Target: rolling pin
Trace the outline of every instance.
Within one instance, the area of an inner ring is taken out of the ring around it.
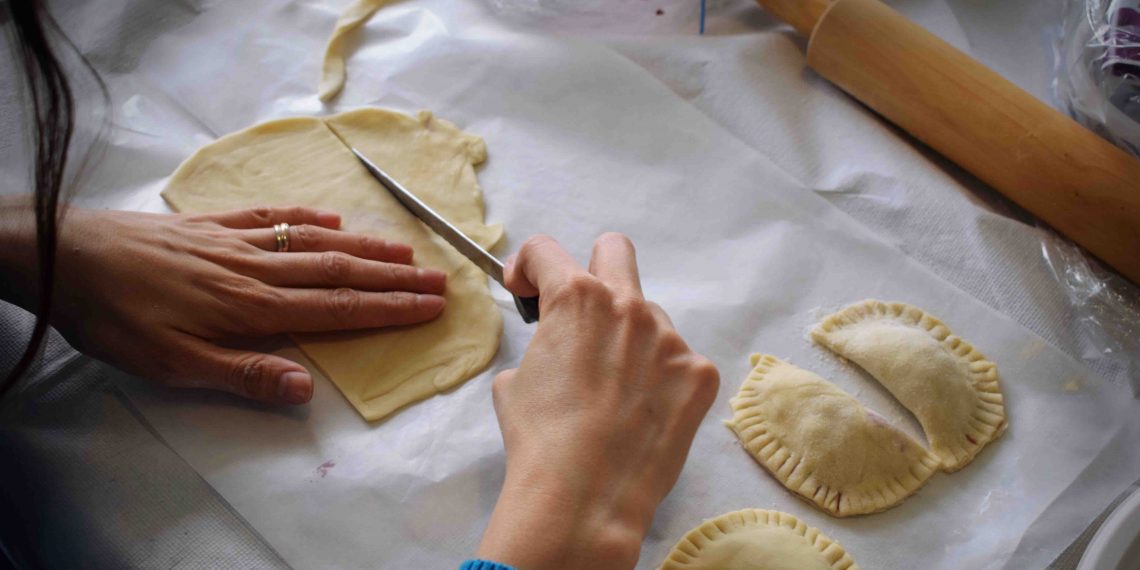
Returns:
[[[1117,148],[877,0],[758,0],[763,7],[809,38],[807,64],[838,87],[1064,234],[1133,282],[1140,285],[1140,160]]]

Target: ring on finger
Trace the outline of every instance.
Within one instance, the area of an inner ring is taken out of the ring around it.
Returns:
[[[290,225],[287,223],[282,222],[274,225],[273,229],[275,236],[277,252],[289,252],[289,237],[288,232]]]

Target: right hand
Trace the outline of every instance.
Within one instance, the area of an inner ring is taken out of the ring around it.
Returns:
[[[527,570],[574,568],[633,568],[656,509],[677,480],[698,427],[716,396],[720,377],[712,362],[690,350],[660,307],[643,299],[633,245],[624,235],[610,233],[597,239],[588,272],[577,263],[551,237],[531,237],[506,266],[507,287],[518,296],[541,295],[541,321],[518,369],[503,372],[494,379],[493,397],[506,451],[506,479],[477,556]]]

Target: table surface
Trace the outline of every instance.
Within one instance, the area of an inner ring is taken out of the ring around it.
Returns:
[[[70,567],[80,560],[93,567],[271,567],[285,563],[210,487],[155,434],[108,379],[104,366],[74,355],[57,337],[46,353],[44,367],[24,384],[24,397],[34,393],[35,410],[6,401],[0,408],[0,452],[23,467],[0,478],[14,506],[33,517],[43,535],[59,538],[41,552],[51,566]],[[766,108],[744,118],[711,98],[691,97],[692,104],[770,158],[786,172],[944,278],[1106,376],[1129,381],[1129,368],[1103,356],[1100,345],[1125,342],[1110,336],[1092,347],[1074,317],[1076,310],[1041,254],[1043,232],[1015,207],[868,114],[867,143],[856,149],[841,147],[847,141],[815,141],[813,150],[796,146],[798,126],[790,123],[774,138],[772,126],[749,124],[773,113],[805,112],[826,121],[828,113],[864,112],[818,78],[789,73],[779,79],[716,86],[722,91],[745,87],[762,91],[758,100],[782,101],[795,82],[816,83],[802,109]],[[891,4],[948,41],[974,55],[1040,99],[1055,105],[1051,92],[1054,30],[1061,16],[1062,0],[1013,0],[997,3],[946,0],[905,0]],[[688,35],[696,48],[716,50],[717,42],[781,28],[751,2],[710,2],[705,44],[695,36],[695,12],[690,3],[663,2],[664,16],[629,27],[612,18],[600,26],[582,13],[600,9],[590,2],[580,3],[576,13],[558,3],[489,0],[507,18],[518,18],[517,25],[569,34],[598,34],[680,94],[687,93],[693,76],[675,73],[688,62],[656,57],[645,45],[656,36]],[[124,45],[116,40],[122,29],[148,27],[156,34],[170,33],[210,2],[189,2],[178,8],[130,0],[52,5],[63,27],[98,69],[108,74],[128,70],[146,44]],[[887,176],[881,184],[860,184],[855,191],[839,182],[847,163],[858,161]],[[4,311],[6,356],[13,353],[28,326],[27,316],[15,309]],[[0,143],[0,166],[7,175],[19,164],[18,142],[7,136]],[[5,128],[13,116],[11,90],[5,83],[0,105]],[[946,236],[972,236],[972,241],[947,243]],[[554,7],[544,12],[521,9],[536,4]],[[747,69],[741,69],[740,81],[748,81]],[[592,22],[588,29],[575,27],[582,21]]]

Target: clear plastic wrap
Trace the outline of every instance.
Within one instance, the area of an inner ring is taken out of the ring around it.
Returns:
[[[1060,99],[1077,120],[1134,155],[1140,156],[1140,0],[1066,0],[1056,87]]]
[[[1080,357],[1105,378],[1129,378],[1134,395],[1140,396],[1140,288],[1104,268],[1071,242],[1048,230],[1042,242],[1042,253],[1068,297],[1075,321],[1072,327],[1081,352]]]
[[[1057,54],[1055,90],[1061,103],[1075,119],[1131,154],[1140,157],[1140,0],[1065,0]],[[1076,322],[1073,328],[1082,350],[1081,358],[1108,377],[1118,377],[1122,374],[1131,380],[1133,392],[1140,395],[1140,288],[1105,269],[1071,243],[1049,232],[1042,244],[1043,254],[1069,298]]]

